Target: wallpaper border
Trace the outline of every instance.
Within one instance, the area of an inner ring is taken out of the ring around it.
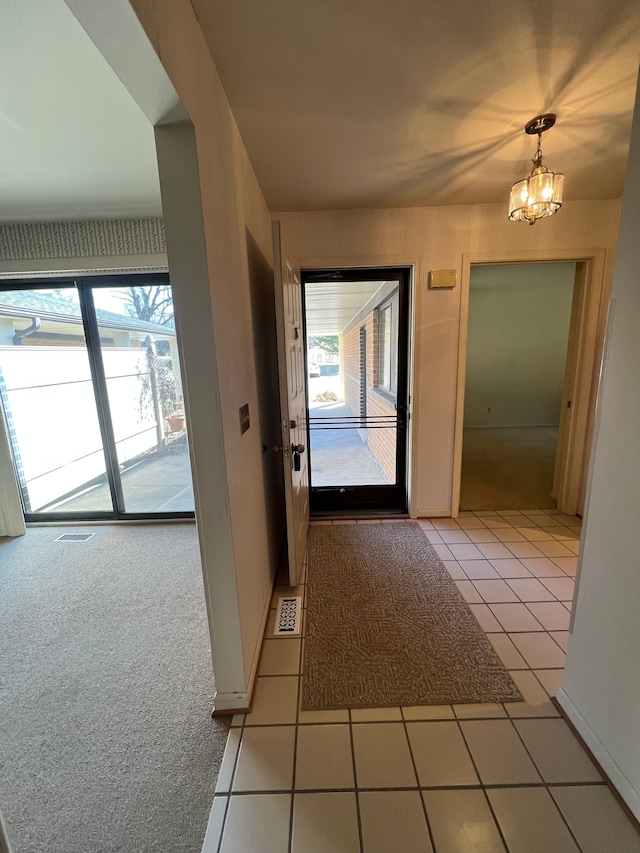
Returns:
[[[71,221],[0,224],[0,260],[8,261],[77,258],[162,254],[166,252],[166,245],[163,219],[159,217],[138,219],[85,220]]]

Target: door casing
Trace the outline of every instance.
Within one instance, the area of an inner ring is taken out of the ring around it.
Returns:
[[[587,452],[594,408],[598,365],[601,348],[598,332],[605,287],[604,278],[606,250],[601,248],[581,252],[568,250],[491,253],[464,253],[462,263],[459,347],[452,489],[452,517],[458,517],[461,487],[466,361],[471,266],[480,264],[535,263],[566,261],[577,263],[562,401],[561,420],[554,485],[559,509],[569,515],[581,513],[584,506],[585,473],[588,465]],[[567,401],[571,401],[571,409],[567,408]]]
[[[413,266],[399,263],[394,265],[371,265],[351,267],[340,264],[329,267],[304,267],[302,274],[303,283],[325,273],[330,276],[339,273],[345,283],[366,279],[368,271],[383,284],[386,279],[393,281],[398,277],[400,293],[400,313],[398,333],[398,354],[402,354],[402,368],[398,373],[398,420],[404,423],[398,433],[403,437],[396,450],[402,482],[387,486],[322,487],[314,494],[310,484],[312,513],[330,515],[350,512],[378,514],[385,511],[407,513],[410,499],[410,438],[411,416],[410,412],[413,345]],[[340,493],[347,497],[343,504],[338,503]],[[305,310],[305,344],[307,339]],[[311,444],[310,433],[307,443]],[[354,498],[349,497],[355,492]]]
[[[416,462],[418,450],[416,438],[419,429],[418,424],[421,391],[420,385],[415,378],[416,365],[420,363],[419,352],[420,341],[417,332],[417,318],[421,316],[421,312],[423,287],[419,286],[426,277],[424,257],[421,255],[370,254],[366,255],[321,256],[302,256],[296,259],[298,267],[307,271],[331,268],[344,270],[386,267],[387,268],[406,268],[409,272],[409,314],[408,323],[409,345],[407,384],[408,383],[407,470],[407,490],[408,514],[410,518],[418,518],[416,501],[418,468]]]

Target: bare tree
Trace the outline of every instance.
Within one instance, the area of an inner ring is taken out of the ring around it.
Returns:
[[[173,308],[171,290],[168,285],[159,285],[157,286],[129,287],[122,290],[120,297],[124,303],[125,309],[128,315],[145,321],[152,322],[162,325],[170,325],[173,320]]]

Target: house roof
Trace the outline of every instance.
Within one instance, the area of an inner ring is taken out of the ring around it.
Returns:
[[[36,316],[45,319],[81,325],[81,313],[79,304],[62,296],[37,290],[22,290],[18,291],[0,291],[0,316],[5,316],[29,318]],[[137,318],[96,308],[96,316],[101,327],[130,331],[138,331],[165,337],[175,337],[175,328],[173,318],[165,325],[141,320]]]

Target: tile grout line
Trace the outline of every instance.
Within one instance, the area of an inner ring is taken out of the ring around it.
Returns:
[[[302,608],[300,632],[300,646],[298,663],[295,729],[293,763],[292,788],[290,808],[289,831],[287,852],[291,853],[293,840],[293,828],[295,797],[295,784],[297,765],[297,757],[300,709],[302,686],[303,652],[304,640],[306,629],[304,607],[306,603],[306,589],[303,589],[302,602]],[[307,579],[307,554],[306,549],[303,560],[305,584]]]
[[[456,718],[456,723],[464,744],[477,777],[479,781],[486,801],[499,835],[506,851],[510,850],[500,824],[495,813],[493,806],[487,793],[487,789],[483,782],[476,763],[462,728],[460,719]]]
[[[231,796],[229,792],[225,806],[218,842],[216,846],[216,853],[220,853],[226,822]],[[214,802],[215,800],[215,793],[214,795]]]
[[[538,677],[535,670],[531,668],[531,672],[533,676],[540,685],[543,690],[551,702],[556,698],[550,695],[549,691]],[[561,669],[562,673],[564,674],[564,669]],[[540,668],[537,670],[540,671]]]
[[[229,784],[229,789],[227,793],[227,800],[225,806],[223,818],[220,830],[220,835],[216,849],[216,853],[220,853],[226,824],[227,817],[233,791],[233,786],[243,739],[244,735],[244,730],[246,722],[246,713],[243,717],[243,721],[240,727],[240,736],[231,774]],[[228,739],[231,733],[231,728],[228,734]],[[215,801],[215,792],[214,799]]]
[[[363,837],[362,830],[362,824],[360,808],[359,793],[355,752],[353,733],[353,723],[352,719],[351,708],[348,709],[349,727],[349,734],[354,780],[355,791],[356,811],[358,834],[360,853],[364,853]]]
[[[515,724],[515,720],[512,719],[511,721],[516,734],[530,760],[544,783],[544,787],[553,805],[559,814],[570,835],[577,847],[578,851],[583,852],[583,848],[579,843],[573,832],[560,807],[549,789],[551,784],[545,779],[543,774],[527,745],[518,728]]]
[[[393,725],[405,721],[409,723],[421,722],[425,723],[438,722],[449,722],[459,719],[463,722],[472,721],[500,720],[508,719],[507,715],[497,717],[492,714],[481,714],[470,716],[456,717],[454,710],[454,716],[448,717],[429,717],[410,719],[403,718],[397,719],[382,719],[360,720],[353,721],[354,725],[362,726],[371,725]],[[319,720],[308,723],[299,723],[297,727],[328,726],[344,726],[349,722],[344,720],[330,721]],[[252,726],[246,726],[249,730],[261,728],[277,728],[296,727],[296,723],[271,723]],[[558,719],[560,715],[553,717],[543,714],[533,714],[512,719],[519,720],[539,720]],[[502,705],[511,703],[455,703],[460,705],[473,704],[497,704]],[[507,672],[534,672],[528,669],[517,670],[510,668]],[[548,697],[549,695],[542,684],[541,688]],[[397,706],[408,709],[415,706]],[[332,710],[349,710],[347,709],[328,709]],[[237,729],[241,727],[233,727]]]
[[[404,716],[404,711],[400,708],[403,726],[411,760],[418,788],[421,804],[430,841],[434,853],[436,853],[436,848],[432,830],[428,816],[425,800],[420,788],[420,781],[407,727],[407,721]]]
[[[608,786],[602,781],[570,782],[553,782],[495,783],[471,785],[431,785],[408,787],[355,787],[327,788],[305,788],[296,790],[288,789],[262,789],[238,791],[231,794],[218,795],[229,799],[254,796],[289,795],[296,794],[357,793],[382,793],[433,791],[488,790],[543,789],[548,790],[552,788],[603,788]],[[454,722],[452,719],[440,722]],[[406,721],[412,723],[422,721]]]

